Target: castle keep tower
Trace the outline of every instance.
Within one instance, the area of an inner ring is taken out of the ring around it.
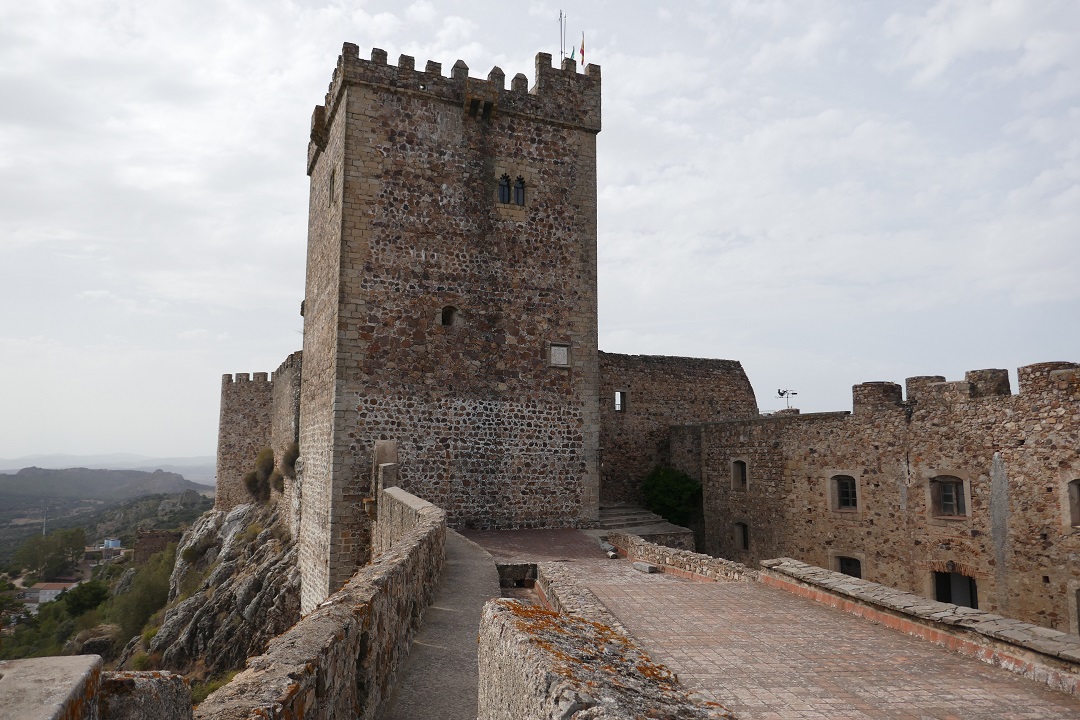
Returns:
[[[353,44],[345,43],[325,101],[313,114],[307,169],[311,177],[300,425],[302,511],[300,545],[305,613],[341,585],[366,558],[369,537],[361,500],[371,495],[372,453],[376,440],[397,441],[402,487],[444,508],[454,526],[488,528],[573,526],[594,521],[598,513],[598,381],[596,267],[596,135],[600,129],[600,68],[591,64],[579,75],[572,59],[553,69],[550,54],[537,54],[534,86],[519,73],[507,89],[503,72],[495,67],[484,80],[469,77],[466,65],[458,60],[447,78],[433,61],[421,72],[406,55],[393,67],[378,48],[364,61]]]

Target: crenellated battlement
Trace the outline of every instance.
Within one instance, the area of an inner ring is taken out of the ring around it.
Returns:
[[[236,384],[268,384],[272,383],[271,376],[266,372],[256,372],[254,373],[248,373],[224,374],[222,377],[222,386],[224,387]]]
[[[905,380],[906,398],[901,396],[899,385],[885,382],[868,382],[853,386],[853,408],[855,413],[907,406],[922,403],[947,404],[977,400],[1013,397],[1008,370],[995,368],[967,371],[963,380],[948,381],[940,375],[910,377]],[[1020,395],[1027,397],[1048,394],[1080,395],[1080,364],[1069,362],[1047,362],[1020,367],[1017,371]]]
[[[488,120],[497,114],[532,117],[538,120],[598,132],[601,128],[601,73],[599,65],[589,64],[580,74],[573,60],[565,59],[560,67],[554,67],[550,53],[538,53],[535,58],[534,83],[530,90],[525,74],[516,74],[507,89],[504,70],[496,66],[488,74],[486,79],[470,77],[468,66],[461,60],[454,62],[449,77],[442,75],[442,63],[428,61],[422,70],[417,70],[415,58],[400,54],[396,65],[389,64],[386,51],[374,48],[369,59],[361,59],[357,44],[344,43],[323,104],[315,107],[311,120],[308,169],[309,174],[319,153],[325,148],[329,128],[332,124],[345,88],[350,85],[372,85],[400,92],[421,94],[432,99],[461,106],[464,115]]]

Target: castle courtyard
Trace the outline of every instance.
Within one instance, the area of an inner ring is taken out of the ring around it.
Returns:
[[[467,532],[466,536],[483,546],[499,563],[564,562],[576,580],[591,591],[657,660],[670,668],[688,689],[730,708],[739,718],[759,720],[848,718],[1037,719],[1080,717],[1080,699],[859,617],[757,582],[698,582],[662,573],[644,574],[624,559],[609,560],[591,536],[576,530]]]

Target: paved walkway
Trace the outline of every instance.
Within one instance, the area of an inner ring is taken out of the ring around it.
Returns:
[[[482,609],[487,600],[500,596],[498,573],[492,557],[484,549],[453,531],[448,530],[446,543],[447,555],[442,578],[432,605],[426,609],[421,627],[414,638],[407,661],[399,671],[382,720],[411,720],[417,718],[436,720],[474,720],[477,716],[477,689],[478,685],[477,640]]]
[[[594,539],[566,531],[526,531],[530,533],[469,533],[498,559],[521,561],[566,560],[578,576],[658,660],[669,666],[687,686],[729,707],[743,720],[803,718],[1021,719],[1080,718],[1080,699],[846,613],[759,583],[699,583],[664,575],[647,575],[633,570],[625,560],[604,560]]]

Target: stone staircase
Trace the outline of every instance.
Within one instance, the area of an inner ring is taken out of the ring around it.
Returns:
[[[616,530],[639,536],[657,544],[680,549],[695,550],[694,535],[689,529],[669,523],[658,515],[635,505],[625,504],[614,504],[600,506],[598,530],[592,531],[605,538],[604,530]]]
[[[619,529],[664,524],[668,524],[662,517],[640,507],[628,504],[600,506],[600,512],[599,527],[603,529]]]

